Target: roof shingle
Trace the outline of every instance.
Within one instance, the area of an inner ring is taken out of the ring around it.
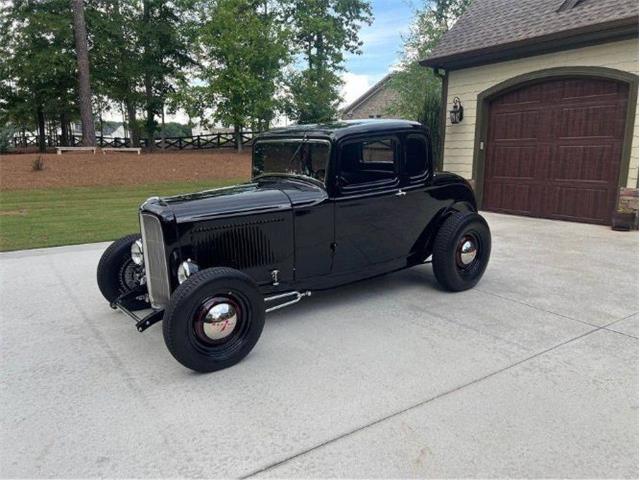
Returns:
[[[572,7],[559,10],[566,0],[473,0],[467,11],[462,16],[444,36],[425,62],[432,65],[440,59],[484,49],[566,32],[585,27],[595,26],[626,19],[634,19],[638,23],[638,0],[581,0]]]

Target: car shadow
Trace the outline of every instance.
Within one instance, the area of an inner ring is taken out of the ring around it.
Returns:
[[[433,292],[444,292],[437,282],[430,265],[421,265],[412,268],[349,284],[322,291],[314,291],[310,297],[302,299],[298,304],[269,313],[267,318],[270,323],[287,320],[292,316],[299,316],[322,307],[330,302],[332,306],[341,306],[364,301],[384,295],[393,303],[395,294],[402,291],[408,287],[423,286],[427,292],[430,288]]]

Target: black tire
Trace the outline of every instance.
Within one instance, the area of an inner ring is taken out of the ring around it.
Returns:
[[[432,261],[433,270],[438,282],[444,289],[455,292],[469,289],[475,286],[481,278],[485,271],[490,257],[491,249],[491,236],[489,226],[483,217],[474,212],[454,213],[447,218],[441,226],[435,238]],[[469,262],[469,258],[463,259],[461,248],[469,240],[477,246],[475,257]]]
[[[134,264],[131,258],[131,245],[141,237],[137,234],[132,234],[115,241],[106,249],[101,258],[97,268],[97,280],[98,286],[105,299],[110,303],[114,301],[121,295],[131,291],[139,285],[135,280],[136,275],[140,275],[142,268]],[[136,299],[132,299],[123,302],[123,306],[131,310],[138,310],[150,308],[149,303],[140,298]]]
[[[265,318],[264,298],[253,280],[242,272],[228,268],[209,268],[192,275],[176,289],[172,296],[163,318],[163,336],[167,347],[176,360],[186,367],[199,372],[211,372],[229,367],[239,362],[253,349],[263,330]],[[220,303],[233,305],[234,310],[237,314],[226,337],[214,340],[208,337],[204,331],[204,314],[213,306]]]

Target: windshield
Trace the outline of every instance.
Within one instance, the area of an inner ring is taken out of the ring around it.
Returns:
[[[309,177],[324,183],[329,161],[330,151],[330,145],[328,141],[316,140],[294,139],[296,140],[265,140],[256,142],[253,155],[253,176],[268,174],[285,174]]]

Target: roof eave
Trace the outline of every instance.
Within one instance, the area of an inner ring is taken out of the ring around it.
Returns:
[[[393,72],[392,72],[385,75],[384,77],[371,87],[363,94],[351,103],[339,110],[343,113],[347,113],[350,111],[354,110],[370,98],[376,93],[383,88],[393,75]]]
[[[577,48],[582,46],[638,36],[638,16],[633,16],[612,21],[553,33],[548,35],[530,38],[513,42],[462,52],[457,54],[428,58],[419,62],[423,66],[438,69],[452,70],[493,63],[512,59]]]

